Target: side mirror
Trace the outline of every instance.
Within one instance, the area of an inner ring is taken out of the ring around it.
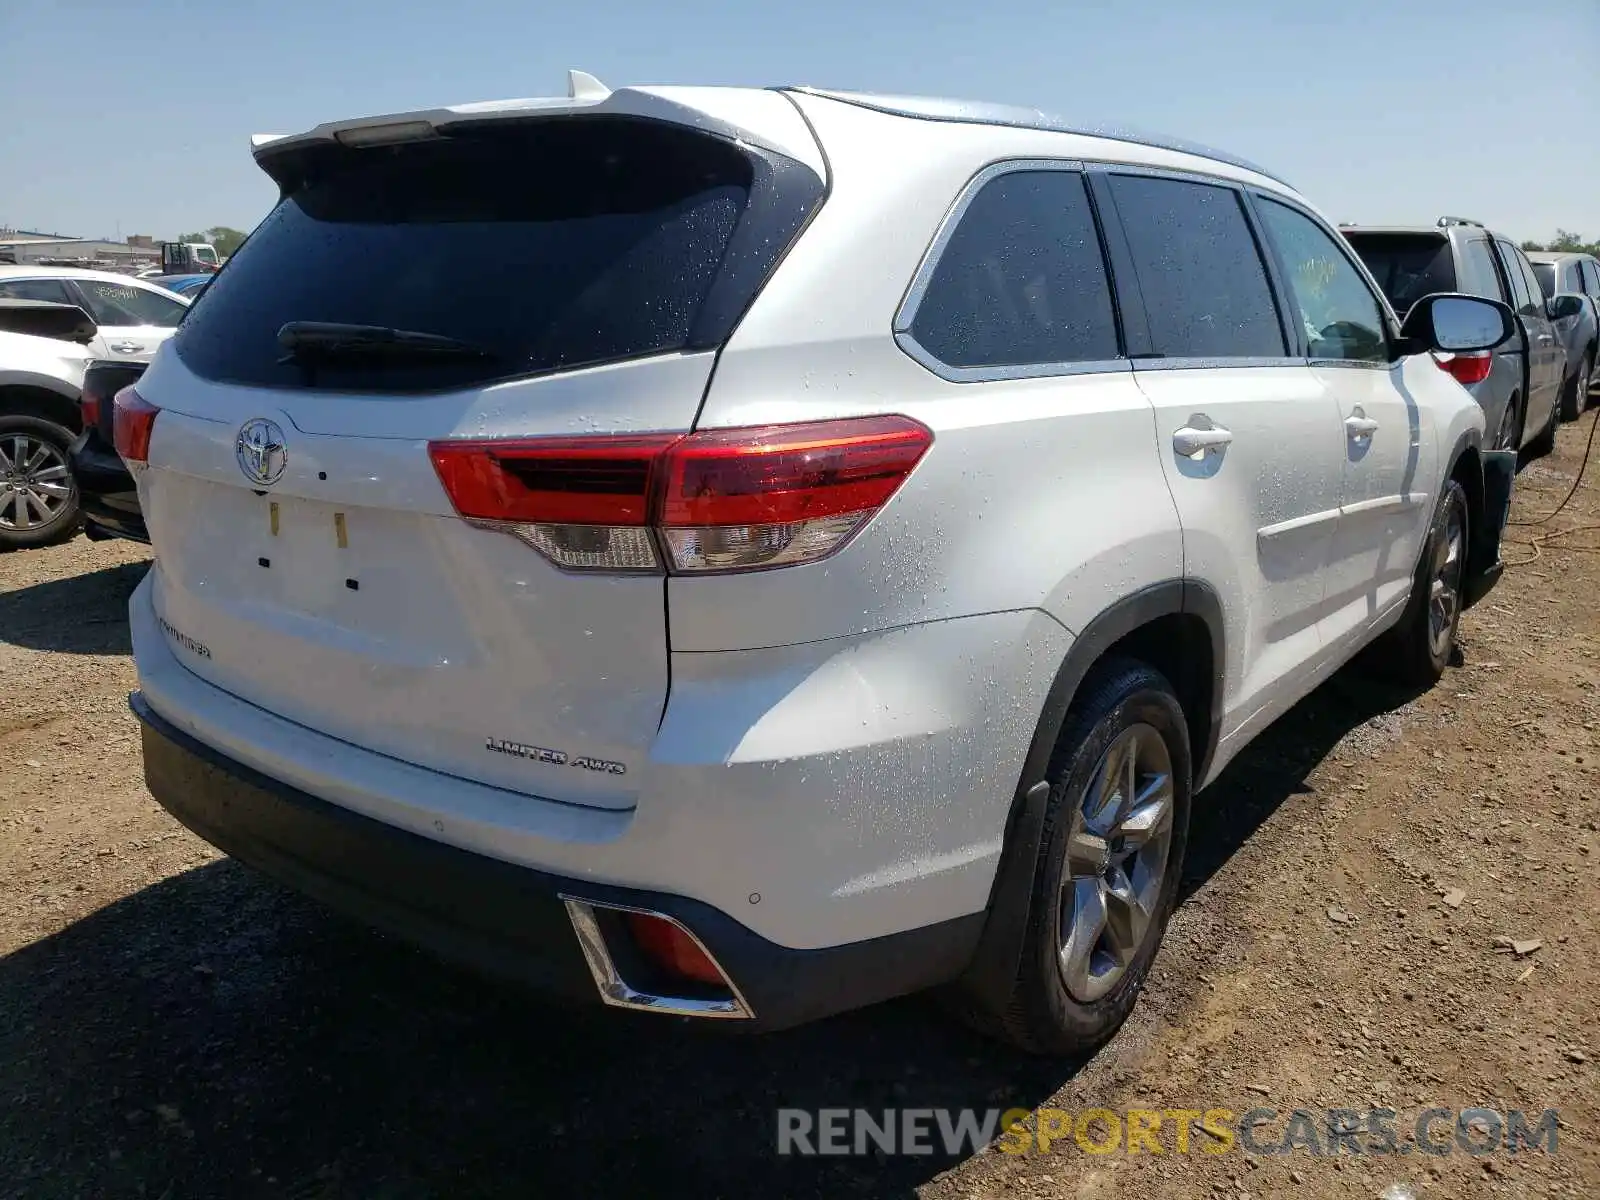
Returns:
[[[1546,301],[1546,311],[1551,320],[1558,321],[1577,316],[1581,313],[1583,306],[1583,299],[1578,295],[1570,293],[1558,293]]]
[[[1423,297],[1414,304],[1402,322],[1401,333],[1408,352],[1437,351],[1451,353],[1465,353],[1492,349],[1509,339],[1517,332],[1511,309],[1502,302],[1458,294],[1439,293]]]

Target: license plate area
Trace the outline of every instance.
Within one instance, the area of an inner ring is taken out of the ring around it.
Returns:
[[[286,496],[252,497],[254,512],[244,526],[254,532],[240,542],[248,561],[240,565],[247,573],[253,565],[259,595],[300,611],[327,614],[344,608],[361,593],[363,565],[371,561],[370,547],[362,547],[361,538],[366,529],[360,510]]]

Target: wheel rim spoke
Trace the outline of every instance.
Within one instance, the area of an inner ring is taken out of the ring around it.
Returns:
[[[1103,884],[1098,878],[1075,880],[1066,897],[1063,925],[1068,932],[1059,950],[1061,970],[1069,990],[1078,995],[1094,994],[1096,981],[1096,956],[1107,925],[1107,909]]]
[[[1105,940],[1112,955],[1123,968],[1129,965],[1138,950],[1149,922],[1149,913],[1130,879],[1120,867],[1114,867],[1108,875],[1108,881],[1103,894],[1106,914]]]

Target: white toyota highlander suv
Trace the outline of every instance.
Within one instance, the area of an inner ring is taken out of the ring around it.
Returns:
[[[1481,410],[1432,355],[1479,352],[1510,335],[1510,312],[1488,300],[1432,295],[1399,323],[1341,237],[1290,187],[1259,168],[1196,146],[1054,121],[1029,110],[794,89],[606,88],[575,72],[570,96],[435,108],[256,138],[255,155],[283,196],[115,412],[117,447],[134,469],[157,560],[130,603],[147,780],[158,801],[216,846],[319,899],[473,964],[607,1004],[775,1027],[941,985],[983,1027],[1036,1052],[1080,1051],[1108,1038],[1132,1006],[1175,901],[1193,796],[1260,730],[1380,634],[1386,665],[1428,683],[1451,656],[1458,614],[1496,578],[1511,456],[1483,451]]]

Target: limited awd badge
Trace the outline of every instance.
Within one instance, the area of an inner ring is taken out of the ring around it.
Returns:
[[[253,483],[269,487],[280,479],[287,466],[286,440],[282,428],[276,423],[266,418],[254,418],[242,424],[236,439],[236,458],[243,474]]]

